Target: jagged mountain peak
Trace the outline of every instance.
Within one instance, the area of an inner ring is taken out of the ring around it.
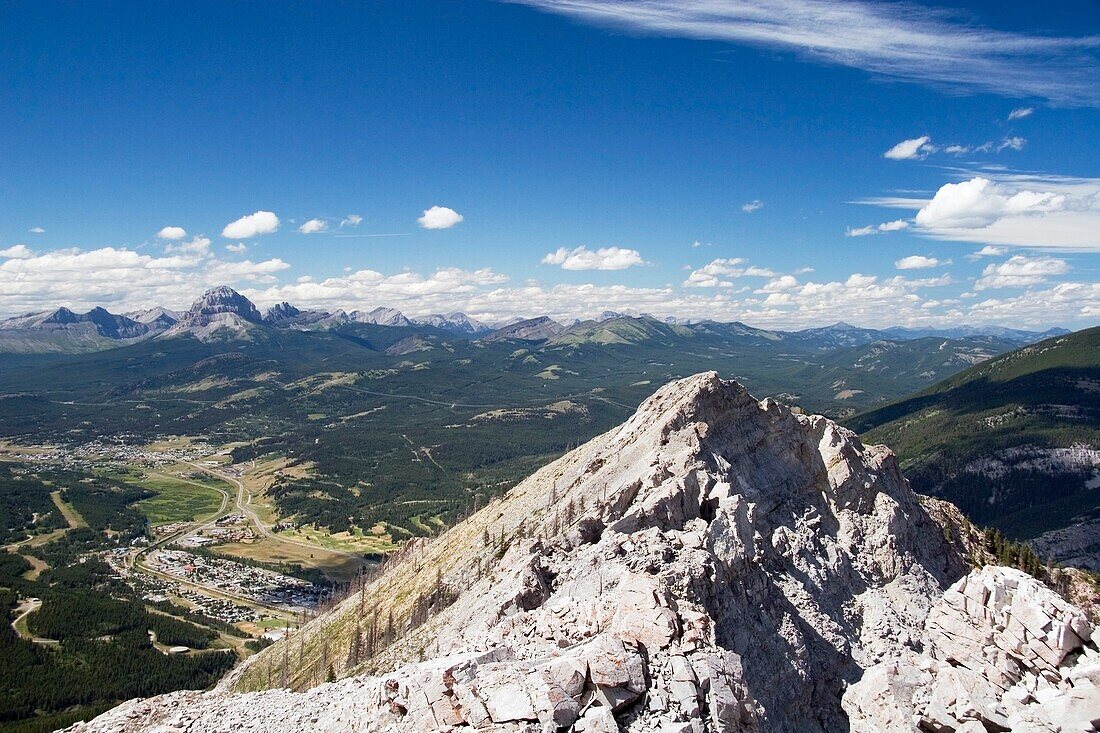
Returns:
[[[459,336],[475,336],[490,332],[493,329],[484,323],[461,312],[433,314],[413,319],[416,324],[431,326]]]
[[[263,318],[253,302],[230,287],[224,285],[207,290],[178,321],[163,334],[164,338],[188,334],[203,341],[250,338],[252,330],[263,324]]]
[[[276,323],[297,317],[303,312],[285,300],[267,309],[263,319],[266,323]]]
[[[518,320],[489,333],[482,338],[486,341],[495,341],[500,340],[545,341],[559,335],[566,327],[545,315],[533,318]]]
[[[989,638],[1006,650],[1013,644],[968,597],[1001,614],[1019,587],[1026,594],[1011,612],[1033,621],[1044,642],[1015,662],[993,648],[974,664],[966,683],[975,691],[993,673],[1012,684],[1011,673],[1031,686],[1085,642],[1092,629],[1083,615],[1001,568],[964,583],[978,533],[948,503],[916,498],[887,448],[867,445],[825,417],[803,415],[771,400],[756,401],[741,385],[708,372],[667,384],[640,405],[632,419],[556,460],[433,541],[414,540],[361,592],[250,660],[214,693],[187,692],[127,704],[78,731],[151,731],[173,726],[200,733],[248,725],[272,731],[513,731],[551,729],[581,732],[649,731],[861,733],[910,730],[875,724],[929,714],[941,731],[959,728],[952,712],[904,709],[903,692],[925,685],[922,701],[963,673],[928,653],[957,657]],[[890,660],[899,660],[913,680],[890,678]],[[879,693],[898,715],[866,709]],[[872,668],[876,676],[857,688],[851,685]],[[348,679],[323,685],[328,673]]]
[[[385,326],[405,327],[413,325],[411,321],[405,317],[401,311],[390,307],[380,306],[368,311],[355,310],[348,314],[348,318],[352,321]]]
[[[256,324],[262,321],[262,317],[255,305],[247,298],[229,286],[223,285],[208,290],[194,303],[189,311],[185,314],[184,319],[208,316],[225,313],[231,313]]]

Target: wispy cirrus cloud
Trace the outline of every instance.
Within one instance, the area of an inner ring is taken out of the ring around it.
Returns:
[[[872,73],[962,91],[991,92],[1011,97],[1037,97],[1062,106],[1100,106],[1100,35],[1073,37],[1017,33],[981,27],[964,15],[907,3],[852,0],[509,0],[551,12],[572,16],[592,23],[626,29],[641,33],[722,41],[793,51],[803,57],[861,69]]]

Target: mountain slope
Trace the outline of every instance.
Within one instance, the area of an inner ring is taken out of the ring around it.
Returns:
[[[159,334],[172,324],[168,320],[153,318],[146,322],[133,319],[127,316],[112,314],[100,306],[80,315],[63,307],[52,311],[28,314],[0,321],[0,352],[17,353],[75,353],[100,350],[138,341]]]
[[[909,489],[888,449],[861,444],[854,434],[821,417],[803,416],[708,373],[671,383],[657,391],[626,423],[562,457],[433,542],[411,542],[377,577],[334,609],[253,658],[212,693],[183,692],[128,704],[76,730],[84,733],[182,730],[201,733],[245,727],[270,731],[491,731],[807,733],[902,733],[924,719],[931,730],[962,730],[960,718],[999,724],[1013,714],[1054,723],[1066,730],[1100,706],[1100,662],[1085,615],[1018,571],[993,567],[965,575],[977,534],[948,504],[919,498]],[[1028,648],[1011,647],[1015,625],[996,627],[1007,607],[1028,625]],[[974,703],[936,707],[935,700],[967,690]],[[927,671],[894,683],[890,665]]]
[[[480,340],[488,342],[506,340],[541,342],[552,338],[564,331],[565,327],[545,316],[515,322],[490,332],[482,336]]]
[[[853,418],[848,424],[868,440],[886,442],[895,448],[916,490],[951,499],[978,522],[996,525],[1017,538],[1027,538],[1100,516],[1100,492],[1093,490],[1100,480],[1100,337],[1100,327],[1042,341],[978,365],[913,396]]]

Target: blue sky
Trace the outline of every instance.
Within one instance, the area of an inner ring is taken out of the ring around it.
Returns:
[[[5,3],[0,9],[0,295],[0,314],[54,307],[182,307],[205,287],[228,281],[264,305],[280,300],[329,309],[393,305],[413,315],[460,309],[490,320],[522,315],[589,316],[607,308],[790,327],[846,320],[866,325],[974,323],[1084,327],[1100,318],[1100,4],[1065,1],[1055,9],[989,3],[968,5],[716,0],[529,0],[524,3],[403,1],[356,3]]]

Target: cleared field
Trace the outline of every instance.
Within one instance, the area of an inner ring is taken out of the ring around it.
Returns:
[[[78,512],[61,498],[60,491],[55,491],[50,494],[52,500],[58,508],[71,528],[87,527],[87,523]]]
[[[193,521],[210,516],[221,507],[224,495],[234,491],[229,485],[212,479],[192,480],[160,473],[149,473],[143,478],[124,475],[115,476],[120,480],[156,492],[155,496],[137,502],[134,506],[147,517],[152,524]]]
[[[292,563],[319,570],[332,581],[347,582],[354,578],[360,568],[368,564],[366,560],[335,551],[319,547],[308,547],[285,541],[281,541],[276,537],[265,537],[254,543],[230,543],[216,546],[212,548],[216,553],[226,555],[253,559],[268,563]]]
[[[357,528],[351,532],[328,533],[311,526],[303,526],[296,529],[280,531],[278,536],[307,543],[322,548],[361,554],[383,554],[391,552],[397,548],[390,535],[385,533],[372,533],[364,534]]]

